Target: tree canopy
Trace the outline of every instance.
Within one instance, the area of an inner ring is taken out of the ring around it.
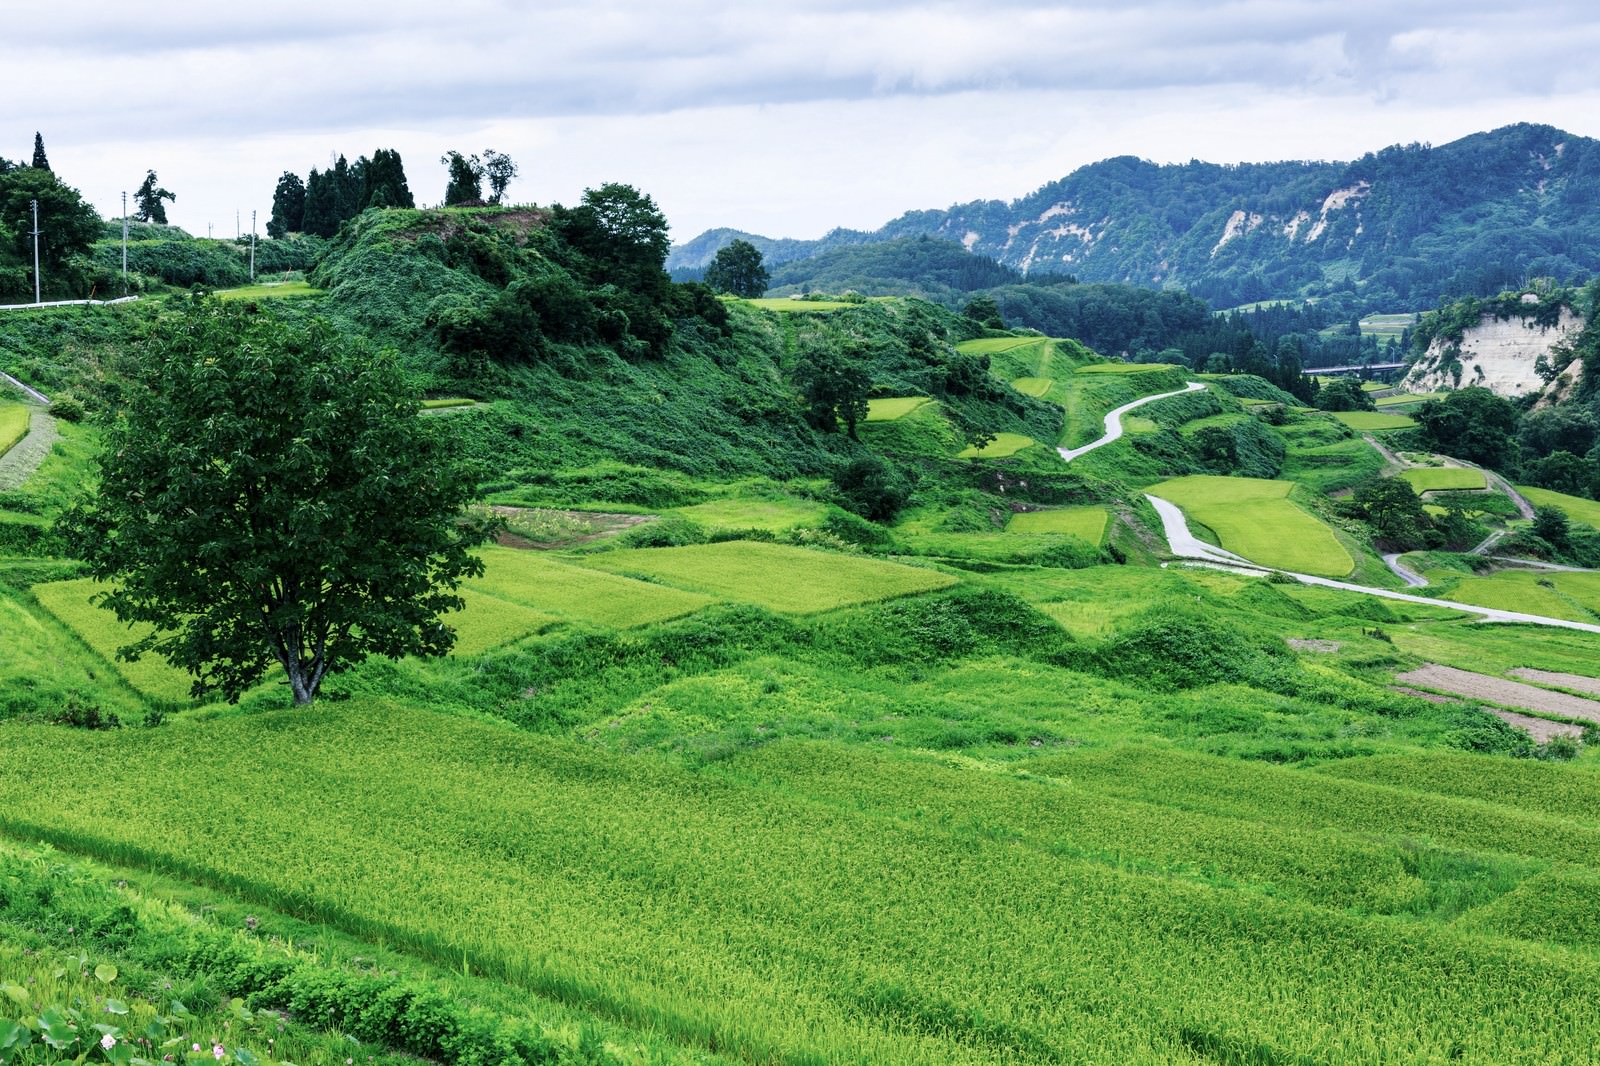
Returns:
[[[477,155],[465,156],[461,152],[452,150],[441,156],[440,162],[448,167],[448,181],[444,199],[445,206],[463,206],[483,203],[482,184],[485,173],[483,162]]]
[[[705,282],[715,290],[744,298],[760,297],[768,288],[770,275],[763,262],[762,253],[748,241],[737,239],[718,251],[713,261],[706,269]]]
[[[274,191],[271,216],[266,226],[268,236],[275,239],[287,237],[291,233],[304,232],[304,221],[306,209],[306,186],[296,173],[286,171],[281,176]]]
[[[1490,467],[1502,467],[1512,457],[1517,427],[1517,410],[1511,402],[1485,388],[1474,386],[1451,392],[1443,398],[1424,402],[1413,416],[1436,451]]]
[[[291,325],[255,307],[208,300],[157,323],[107,437],[98,496],[66,522],[94,576],[111,584],[103,600],[124,621],[154,627],[124,653],[156,652],[195,676],[195,694],[216,691],[234,701],[276,662],[285,672],[296,703],[311,702],[325,676],[369,656],[443,655],[455,636],[439,615],[461,608],[456,584],[482,567],[468,551],[482,535],[457,523],[475,485],[452,457],[451,438],[423,419],[394,354],[343,338],[323,320]]]
[[[47,172],[51,170],[47,157],[41,133],[36,131],[31,163],[31,167]]]
[[[136,212],[135,216],[139,221],[160,224],[167,224],[167,218],[162,201],[175,201],[175,194],[159,186],[155,170],[149,170],[143,182],[135,193]]]
[[[506,189],[520,171],[510,156],[490,148],[484,151],[482,158],[483,176],[487,178],[491,191],[488,202],[495,205],[501,205]]]
[[[31,277],[32,239],[30,235],[33,227],[30,201],[37,200],[38,208],[40,260],[47,290],[70,258],[86,253],[101,233],[101,218],[76,190],[64,184],[50,171],[32,167],[18,167],[0,175],[0,231],[10,235],[12,247],[6,251],[22,265],[14,269]],[[22,290],[22,285],[0,276],[0,288]],[[5,275],[4,255],[0,255],[0,275]]]

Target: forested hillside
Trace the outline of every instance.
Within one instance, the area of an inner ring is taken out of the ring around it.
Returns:
[[[723,245],[740,236],[755,243],[774,263],[805,258],[837,248],[925,235],[947,239],[1028,275],[1072,274],[1081,280],[1183,288],[1221,308],[1267,299],[1346,294],[1367,310],[1423,310],[1447,295],[1489,295],[1532,275],[1576,282],[1600,271],[1600,223],[1591,209],[1600,199],[1600,142],[1546,126],[1520,124],[1441,145],[1392,146],[1347,163],[1311,162],[1158,165],[1127,156],[1094,163],[1015,201],[976,201],[947,209],[911,211],[871,234],[839,229],[816,241],[777,241],[727,230],[710,231],[675,249],[671,268],[700,268]]]

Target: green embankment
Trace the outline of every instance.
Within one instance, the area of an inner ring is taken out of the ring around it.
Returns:
[[[1332,417],[1359,432],[1372,432],[1411,428],[1418,424],[1412,419],[1403,415],[1389,414],[1382,412],[1352,411],[1332,412]]]
[[[1006,527],[1008,533],[1034,534],[1047,533],[1072,535],[1093,544],[1101,543],[1110,516],[1104,507],[1080,506],[1018,513],[1011,518]]]
[[[1198,475],[1162,482],[1148,491],[1181,507],[1190,521],[1215,531],[1223,548],[1261,565],[1330,577],[1345,577],[1356,563],[1326,524],[1288,500],[1293,482]]]
[[[897,420],[931,401],[926,397],[910,396],[912,397],[891,397],[871,399],[868,402],[867,422],[881,422]]]
[[[981,448],[968,446],[959,453],[961,458],[1002,458],[1011,456],[1027,448],[1035,446],[1038,442],[1028,437],[1014,433],[1004,432],[995,435],[994,439],[984,444]]]

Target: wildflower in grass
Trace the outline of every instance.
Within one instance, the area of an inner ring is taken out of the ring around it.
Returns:
[[[116,1038],[109,1033],[102,1035],[100,1043],[103,1049],[108,1050],[112,1049],[116,1044]]]
[[[214,1059],[219,1061],[225,1057],[225,1048],[220,1044],[214,1044],[212,1051]]]

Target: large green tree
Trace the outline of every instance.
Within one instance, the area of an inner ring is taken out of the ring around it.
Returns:
[[[47,157],[42,139],[42,134],[36,131],[31,164],[33,168],[47,172],[51,170]]]
[[[1482,387],[1475,386],[1455,391],[1438,400],[1430,400],[1421,404],[1414,417],[1432,446],[1441,453],[1490,467],[1503,467],[1512,456],[1517,428],[1517,410],[1511,402]]]
[[[821,334],[810,339],[802,350],[795,374],[796,381],[806,405],[806,416],[815,427],[826,432],[836,432],[842,420],[849,438],[856,439],[858,423],[866,419],[871,380],[863,365],[864,355],[841,338],[831,334]]]
[[[155,171],[149,170],[144,180],[135,193],[136,212],[135,216],[139,221],[166,225],[168,220],[164,207],[163,201],[175,201],[175,195],[159,185],[158,179]]]
[[[448,167],[448,180],[444,201],[446,206],[476,205],[482,203],[482,184],[485,173],[484,165],[477,155],[465,156],[458,151],[452,150],[441,157],[440,162]]]
[[[764,265],[762,253],[751,243],[742,239],[736,239],[719,250],[705,273],[705,282],[715,290],[745,298],[759,297],[766,291],[770,282],[770,274]]]
[[[102,220],[76,190],[59,181],[50,171],[32,167],[19,167],[0,175],[0,227],[9,232],[18,255],[31,265],[33,217],[30,201],[38,201],[39,243],[41,265],[44,271],[46,288],[69,258],[87,253],[91,244],[101,236]]]
[[[158,323],[108,433],[96,499],[66,522],[93,575],[110,584],[102,600],[124,621],[154,628],[123,653],[158,653],[195,676],[195,694],[216,691],[233,701],[278,663],[298,704],[312,701],[326,675],[370,656],[441,655],[451,647],[454,633],[439,617],[462,606],[457,582],[483,568],[470,552],[482,532],[459,523],[474,483],[453,457],[452,438],[440,426],[418,417],[419,404],[393,354],[341,336],[324,321],[290,325],[261,309],[207,300]]]
[[[292,233],[304,232],[306,205],[306,186],[296,173],[286,171],[281,175],[274,192],[271,216],[266,226],[268,236],[275,239],[281,239]]]
[[[517,176],[519,169],[510,156],[490,148],[484,151],[482,158],[483,174],[489,183],[491,191],[488,202],[495,205],[501,204],[506,190],[513,179]]]

